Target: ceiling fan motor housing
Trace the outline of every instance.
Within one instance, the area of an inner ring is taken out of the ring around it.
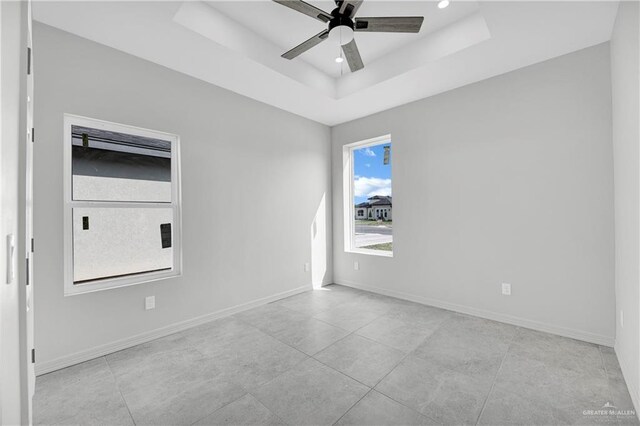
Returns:
[[[329,39],[333,42],[334,46],[340,48],[340,55],[335,62],[341,62],[346,59],[351,71],[355,72],[365,67],[354,37],[354,31],[365,32],[419,33],[424,17],[419,16],[367,17],[354,18],[364,0],[334,0],[337,7],[330,14],[302,0],[273,0],[273,1],[310,17],[328,25],[328,28],[319,33],[281,55],[284,58],[290,60],[295,58],[317,45]]]
[[[333,17],[329,22],[328,26],[329,34],[329,38],[336,41],[337,44],[344,45],[352,41],[354,37],[354,21],[347,16],[339,13],[339,8],[335,8],[331,14]]]

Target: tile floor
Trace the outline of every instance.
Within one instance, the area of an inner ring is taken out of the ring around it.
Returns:
[[[613,349],[333,285],[321,290],[307,292],[154,341],[38,377],[34,405],[35,424],[166,425],[377,425],[626,424],[638,424],[636,417],[622,413],[633,408]],[[617,406],[618,414],[596,415],[588,412],[599,410],[607,403]]]

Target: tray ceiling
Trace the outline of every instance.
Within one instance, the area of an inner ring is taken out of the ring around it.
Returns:
[[[355,33],[365,66],[363,70],[351,74],[345,62],[342,69],[334,60],[339,48],[327,41],[291,61],[281,58],[281,54],[323,29],[324,24],[268,0],[250,1],[241,0],[221,1],[210,0],[177,2],[154,1],[132,2],[71,1],[67,2],[34,1],[33,10],[35,20],[81,36],[319,122],[334,125],[510,71],[609,40],[617,8],[617,2],[578,1],[562,2],[529,2],[519,1],[485,2],[453,0],[448,8],[440,10],[433,1],[391,1],[365,0],[357,16],[424,15],[425,20],[420,34],[389,34]],[[333,8],[331,0],[309,1],[328,12]]]

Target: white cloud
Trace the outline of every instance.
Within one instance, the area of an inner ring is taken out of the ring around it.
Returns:
[[[392,196],[391,187],[391,179],[384,179],[371,177],[355,176],[354,183],[354,195],[357,197],[371,197],[375,195],[386,196]]]
[[[367,167],[371,167],[371,164],[367,163],[364,165]]]
[[[366,149],[365,147],[363,151],[362,151],[365,156],[371,157],[375,157],[376,155],[376,153],[374,151],[367,147]]]

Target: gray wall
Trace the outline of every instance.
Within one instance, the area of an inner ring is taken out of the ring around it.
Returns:
[[[639,304],[640,230],[639,226],[640,214],[639,201],[640,181],[640,131],[639,124],[640,110],[639,106],[640,96],[640,42],[639,7],[638,2],[620,2],[611,42],[612,97],[615,199],[615,227],[616,301],[617,315],[615,348],[636,409],[640,408],[639,358],[640,332]],[[624,327],[621,321],[621,312],[624,312]]]
[[[613,344],[614,329],[614,241],[611,124],[611,98],[609,45],[603,44],[332,128],[333,154],[334,282],[376,290],[456,310],[601,343]],[[343,245],[342,145],[391,133],[393,146],[394,258],[345,253]],[[501,282],[512,283],[512,297],[501,296]],[[360,270],[354,270],[353,261],[359,261]]]
[[[330,162],[330,132],[329,128],[134,57],[41,24],[34,27],[36,67],[35,222],[36,258],[36,341],[39,365],[79,359],[95,349],[167,326],[307,285],[311,284],[312,273],[304,271],[304,262],[314,263],[313,275],[326,283],[331,281],[331,241],[312,241],[312,225],[317,215],[324,218],[314,227],[316,238],[330,227]],[[63,149],[63,112],[178,134],[181,138],[184,276],[130,287],[68,297],[63,297]],[[156,295],[156,310],[144,311],[144,296]]]

